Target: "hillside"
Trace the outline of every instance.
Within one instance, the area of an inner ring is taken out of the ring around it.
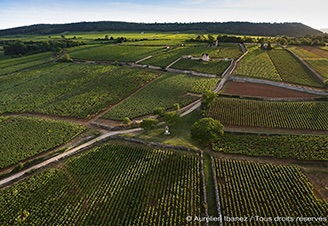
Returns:
[[[208,22],[186,23],[139,23],[123,22],[102,21],[98,22],[84,22],[64,24],[40,24],[0,30],[0,36],[8,35],[31,34],[47,34],[67,32],[107,31],[153,31],[170,32],[174,31],[178,32],[185,31],[199,31],[213,33],[224,33],[228,34],[251,35],[278,36],[276,35],[297,36],[304,36],[308,34],[315,35],[321,35],[322,32],[300,23],[261,23],[239,22]]]

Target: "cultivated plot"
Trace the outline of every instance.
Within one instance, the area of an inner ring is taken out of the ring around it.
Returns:
[[[62,144],[64,144],[75,136],[83,131],[85,128],[76,124],[59,121],[41,119],[29,117],[0,117],[0,157],[1,155],[0,164],[0,169],[19,162],[42,152],[50,150],[55,148]]]
[[[73,225],[183,225],[187,223],[186,216],[200,216],[201,212],[200,184],[199,155],[195,153],[181,153],[176,151],[159,149],[125,144],[105,144],[77,157],[72,158],[56,169],[49,169],[20,183],[4,189],[0,190],[0,221],[2,225],[10,225],[14,224],[25,225],[60,225],[64,224]],[[187,225],[201,225],[200,222],[192,222]]]
[[[284,129],[303,129],[328,131],[328,102],[324,101],[284,102],[273,101],[251,100],[235,98],[217,98],[210,108],[207,113],[208,116],[219,120],[223,124],[227,126],[254,127]]]
[[[229,222],[228,218],[237,217],[247,217],[247,225],[325,225],[327,222],[323,220],[327,213],[328,203],[315,197],[311,184],[305,175],[301,172],[300,168],[292,166],[281,166],[234,160],[215,159],[216,170],[221,206],[226,225],[245,225],[245,222],[239,221]],[[321,220],[306,221],[306,224],[304,224],[304,216],[310,216]],[[285,221],[280,217],[291,217]]]

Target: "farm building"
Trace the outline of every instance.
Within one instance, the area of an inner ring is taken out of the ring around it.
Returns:
[[[204,61],[209,61],[210,59],[209,54],[205,53],[203,53],[202,56],[201,60]]]

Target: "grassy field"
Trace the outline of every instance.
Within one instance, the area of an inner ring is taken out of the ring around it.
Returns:
[[[166,73],[159,78],[152,82],[147,86],[136,93],[128,99],[113,107],[109,112],[104,115],[104,118],[119,120],[121,120],[125,117],[133,118],[149,114],[151,114],[156,107],[163,107],[167,109],[172,108],[175,103],[178,103],[183,106],[199,98],[191,95],[186,95],[189,93],[196,93],[200,94],[207,90],[213,89],[218,80],[215,78],[204,78],[178,74],[172,74]]]
[[[109,106],[118,102],[149,82],[160,75],[151,71],[133,68],[109,66],[61,63],[45,65],[36,69],[13,74],[9,76],[0,77],[0,113],[9,112],[35,112],[65,116],[71,116],[81,118],[91,117],[93,115]]]
[[[119,225],[186,225],[186,215],[199,216],[201,212],[199,157],[196,153],[187,153],[140,146],[116,143],[117,144],[106,144],[96,148],[84,154],[66,161],[60,168],[47,170],[25,181],[7,188],[0,190],[0,224],[5,225]],[[201,222],[192,222],[187,225],[201,225]]]
[[[294,47],[289,47],[292,51],[306,62],[312,68],[325,79],[328,79],[328,51],[326,50],[321,49],[317,47],[303,46],[292,46]]]
[[[241,216],[248,217],[247,225],[326,225],[326,221],[316,222],[307,222],[305,223],[295,218],[308,216],[315,217],[324,217],[327,213],[328,203],[315,197],[313,192],[313,188],[307,178],[298,167],[290,166],[283,166],[233,160],[215,159],[216,171],[218,182],[219,193],[223,212],[223,216],[230,217]],[[283,222],[280,218],[279,222],[276,217],[283,217],[293,217],[295,221],[289,221]],[[245,225],[245,222],[231,222],[225,221],[224,225]],[[266,220],[259,219],[261,216]]]
[[[280,158],[291,158],[307,160],[328,160],[328,136],[316,136],[294,135],[270,135],[248,134],[238,134],[226,133],[220,137],[219,141],[212,145],[213,150],[228,153],[232,153],[245,154],[255,156],[270,156]]]
[[[219,120],[223,124],[229,126],[242,126],[269,128],[290,129],[300,129],[319,130],[328,131],[328,113],[327,115],[328,107],[328,102],[323,101],[288,102],[252,100],[232,98],[217,98],[207,113],[208,116]]]
[[[40,119],[28,117],[9,117],[0,119],[0,153],[1,157],[0,164],[0,169],[19,162],[42,152],[47,151],[67,142],[75,136],[83,131],[83,127],[75,124],[58,121]]]

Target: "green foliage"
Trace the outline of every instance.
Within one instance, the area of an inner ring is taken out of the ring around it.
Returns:
[[[193,124],[191,128],[191,138],[203,144],[206,144],[214,142],[218,140],[220,136],[224,135],[224,129],[223,131],[224,126],[217,120],[215,120],[212,118],[203,118]]]
[[[316,87],[323,87],[323,86],[308,69],[307,69],[295,58],[288,52],[285,50],[281,49],[279,50],[269,51],[267,52],[281,77],[283,81],[304,85],[306,85]]]
[[[0,109],[0,113],[7,112],[38,112],[48,114],[54,114],[64,116],[72,116],[82,118],[90,117],[98,112],[103,110],[110,105],[118,102],[149,82],[158,76],[158,73],[135,68],[95,65],[69,64],[49,64],[41,67],[7,76],[0,77],[0,90],[1,96]],[[130,116],[125,114],[121,116]]]
[[[253,47],[250,51],[240,62],[235,70],[234,74],[243,76],[256,77],[278,81],[282,81],[291,83],[304,85],[316,87],[323,87],[323,85],[316,79],[314,75],[301,64],[297,59],[293,57],[290,53],[283,49],[275,49],[270,51],[266,51]]]
[[[214,60],[207,62],[200,61],[187,59],[181,59],[171,67],[174,68],[185,70],[190,70],[198,72],[220,75],[228,68],[231,62],[232,61],[224,61],[222,60],[218,61]]]
[[[215,158],[216,174],[219,179],[217,184],[219,191],[222,210],[222,215],[227,216],[244,216],[248,217],[257,216],[262,216],[266,218],[271,217],[272,221],[268,224],[274,223],[274,216],[287,216],[295,218],[301,216],[312,216],[314,217],[325,216],[328,206],[327,202],[316,198],[313,191],[313,187],[307,177],[302,172],[300,168],[293,166],[285,166],[269,164],[264,164],[245,161],[231,160]],[[325,225],[325,222],[317,222],[314,224]],[[291,222],[288,222],[288,225],[295,225]]]
[[[152,55],[161,50],[162,49],[158,47],[146,46],[121,46],[113,45],[107,44],[109,45],[103,45],[83,46],[72,49],[69,50],[71,57],[83,60],[109,61],[122,61],[133,62],[141,59],[150,55]]]
[[[8,59],[0,60],[0,76],[9,74],[23,70],[29,69],[30,68],[39,66],[43,64],[48,63],[52,61],[52,53],[46,52],[48,53],[41,53],[27,56],[23,56],[18,58],[12,58]]]
[[[58,60],[58,62],[73,62],[73,59],[68,55],[70,54],[65,53],[65,54],[61,56]]]
[[[123,120],[123,124],[125,125],[129,125],[131,122],[130,118],[129,117],[125,117]]]
[[[325,79],[328,79],[328,51],[326,51],[317,47],[303,46],[293,46],[291,47],[287,47],[291,50],[299,57],[302,59],[313,69],[320,75]]]
[[[202,53],[208,53],[211,57],[220,58],[237,58],[241,53],[237,45],[229,45],[229,46],[225,46],[218,48],[211,48],[202,46],[190,47],[191,46],[185,47],[180,47],[163,52],[156,55],[151,58],[141,62],[142,64],[146,64],[158,66],[164,68],[179,58],[183,56],[189,56],[201,57]],[[182,63],[174,64],[174,68],[178,64],[177,68],[186,69],[186,67],[203,72],[209,71],[210,72],[215,72],[219,73],[226,65],[226,63],[222,63],[216,62],[216,64],[210,62],[207,68],[203,64],[195,62],[194,67],[189,60],[182,60]],[[215,69],[215,64],[219,68]]]
[[[104,115],[104,118],[108,118],[118,120],[122,120],[122,116],[126,116],[133,118],[153,113],[154,109],[158,106],[162,106],[166,109],[171,109],[176,102],[183,106],[199,98],[192,95],[185,95],[188,93],[201,93],[206,90],[213,89],[218,80],[215,78],[204,78],[191,76],[187,75],[166,73],[152,82],[132,96],[117,105]]]
[[[6,41],[5,45],[4,46],[4,54],[7,55],[20,55],[44,52],[51,51],[55,51],[59,48],[67,48],[81,45],[84,43],[74,41],[67,39],[61,39],[63,40],[58,40],[36,41],[32,41],[24,42],[20,40],[18,41]]]
[[[158,117],[163,117],[165,114],[165,108],[162,107],[158,107],[153,110],[153,114],[160,116]]]
[[[202,109],[208,109],[211,105],[217,96],[217,93],[214,92],[210,90],[205,91],[202,95],[201,101],[202,107]]]
[[[234,153],[251,155],[258,156],[269,156],[281,158],[291,158],[307,160],[328,160],[328,136],[316,136],[294,135],[269,135],[247,134],[239,134],[225,133],[218,141],[212,145],[212,149],[216,151],[222,151],[226,153]]]
[[[2,168],[11,165],[45,151],[50,150],[68,141],[85,129],[83,127],[75,124],[57,121],[40,119],[25,117],[11,117],[0,123],[0,156],[1,154],[0,168]]]
[[[164,119],[164,120],[166,124],[171,126],[175,124],[176,124],[180,117],[180,115],[175,111],[171,111],[166,113],[165,112]]]
[[[181,110],[180,109],[180,104],[178,103],[176,103],[172,106],[174,106],[174,110],[177,111]]]
[[[146,130],[150,130],[150,129],[155,127],[158,122],[158,120],[153,118],[145,118],[145,120],[144,118],[140,124],[140,127]]]
[[[221,121],[226,126],[243,126],[258,127],[284,129],[307,129],[328,131],[328,113],[328,102],[322,101],[287,102],[252,100],[232,98],[217,98],[210,108],[207,113],[208,116]]]
[[[19,225],[136,225],[181,225],[186,224],[186,216],[201,216],[201,190],[200,171],[199,167],[200,159],[198,155],[191,153],[182,153],[175,151],[116,143],[102,145],[77,157],[73,157],[68,160],[59,168],[50,168],[24,181],[0,190],[0,222],[4,225],[16,225],[15,218],[22,214],[26,209],[29,213],[25,222]]]
[[[282,81],[281,77],[280,76],[270,58],[266,51],[261,50],[258,46],[248,46],[249,51],[242,59],[237,65],[237,66],[233,73],[235,75],[253,77],[278,81]]]

